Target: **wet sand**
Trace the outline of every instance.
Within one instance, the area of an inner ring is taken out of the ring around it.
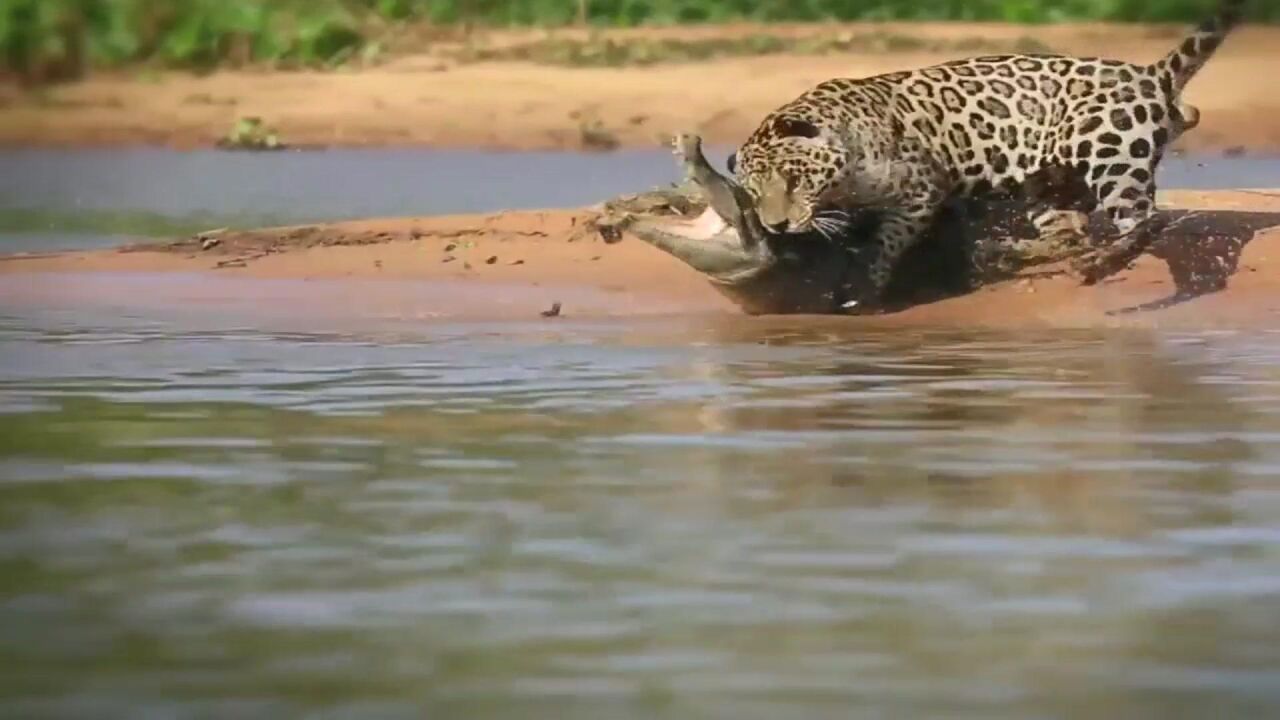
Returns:
[[[1171,191],[1162,194],[1161,206],[1195,211],[1175,223],[1156,247],[1128,270],[1097,287],[1085,287],[1046,268],[960,296],[881,316],[855,317],[747,319],[699,274],[662,252],[625,233],[619,242],[606,243],[590,224],[594,211],[583,209],[376,220],[219,233],[214,243],[200,238],[111,250],[0,257],[0,303],[86,302],[91,303],[210,303],[233,298],[252,313],[254,304],[300,304],[301,313],[345,315],[362,307],[405,318],[536,319],[558,302],[563,316],[579,318],[715,315],[751,322],[862,323],[871,326],[988,327],[1103,327],[1280,328],[1280,190],[1231,191]]]
[[[436,39],[395,53],[373,67],[337,72],[281,72],[250,69],[198,76],[187,73],[101,73],[87,80],[27,94],[13,86],[0,86],[0,145],[48,145],[161,144],[179,147],[211,147],[240,117],[258,116],[296,146],[424,146],[517,149],[569,149],[590,146],[653,147],[677,131],[697,132],[710,144],[740,143],[765,112],[829,77],[854,77],[921,66],[966,56],[1024,48],[1142,62],[1154,61],[1174,47],[1187,26],[1058,25],[1034,27],[969,23],[885,24],[737,25],[604,31],[594,42],[636,40],[731,41],[755,34],[783,37],[875,37],[907,39],[898,45],[823,55],[785,54],[623,67],[567,67],[512,60],[464,62],[451,55],[460,42]],[[1179,141],[1188,150],[1280,152],[1280,106],[1272,77],[1280,28],[1250,25],[1235,33],[1187,90],[1186,99],[1203,111],[1202,126]],[[485,31],[469,40],[478,47],[503,48],[531,42],[582,40],[582,31],[564,30],[553,34],[536,31]]]

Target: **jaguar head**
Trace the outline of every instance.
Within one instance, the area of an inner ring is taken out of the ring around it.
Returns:
[[[731,159],[738,180],[754,199],[761,222],[773,233],[804,233],[812,229],[816,210],[841,180],[849,163],[850,154],[834,130],[795,112],[781,111],[768,117]]]

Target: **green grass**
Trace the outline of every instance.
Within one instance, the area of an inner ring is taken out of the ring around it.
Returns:
[[[264,64],[277,67],[332,67],[372,56],[382,46],[378,39],[405,23],[513,26],[556,26],[576,22],[584,10],[587,22],[598,27],[741,20],[993,20],[1028,23],[1068,20],[1193,21],[1205,15],[1215,0],[0,0],[0,65],[6,75],[20,77],[32,84],[83,75],[89,68],[144,64],[164,68],[206,69],[223,65]],[[1280,0],[1253,0],[1250,13],[1253,20],[1280,22]]]
[[[157,214],[145,211],[101,210],[29,209],[0,209],[0,233],[76,233],[129,236],[143,238],[165,238],[189,235],[216,228],[244,229],[282,224],[288,219],[266,215],[243,215],[233,218],[203,213],[180,217]]]

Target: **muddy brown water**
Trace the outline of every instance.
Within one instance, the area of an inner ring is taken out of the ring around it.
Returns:
[[[480,323],[404,313],[423,298],[379,296],[350,284],[173,277],[88,276],[56,287],[14,275],[0,291],[0,717],[26,718],[828,718],[1277,717],[1280,700],[1280,332],[1034,331],[869,331],[837,323],[702,316]],[[132,172],[109,184],[84,170],[85,205],[162,212],[310,212],[319,207],[252,192],[262,178],[157,181],[144,193]],[[447,191],[406,185],[399,201],[361,195],[333,212],[395,213]],[[0,174],[13,208],[49,195],[51,180]],[[327,163],[308,156],[281,164],[308,189],[326,184],[289,163]],[[670,158],[662,155],[653,179],[669,179]]]

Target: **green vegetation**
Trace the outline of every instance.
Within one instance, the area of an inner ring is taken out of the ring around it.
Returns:
[[[1215,0],[0,0],[0,62],[6,74],[34,83],[81,76],[88,68],[140,64],[194,69],[258,63],[281,67],[332,67],[371,59],[383,49],[383,40],[408,23],[442,28],[455,25],[554,26],[586,21],[597,27],[746,20],[995,20],[1021,22],[1072,20],[1192,21],[1202,16]],[[1254,20],[1280,21],[1280,0],[1253,0],[1251,15]]]
[[[0,49],[6,70],[32,81],[80,76],[89,65],[110,66],[147,62],[166,67],[204,68],[226,63],[269,62],[275,64],[313,66],[346,62],[366,43],[365,3],[346,3],[335,0],[0,0]]]
[[[219,140],[218,145],[222,149],[255,150],[259,151],[270,150],[281,150],[286,147],[280,142],[276,130],[264,124],[260,117],[245,117],[237,120],[233,127],[228,134]]]
[[[0,233],[52,233],[114,235],[142,238],[169,238],[190,235],[213,228],[244,229],[284,224],[298,219],[286,216],[247,214],[230,217],[209,213],[203,213],[177,217],[142,211],[104,210],[55,210],[15,208],[0,208]]]
[[[471,21],[505,25],[562,24],[575,21],[583,10],[591,23],[620,26],[654,23],[714,22],[741,19],[772,21],[864,20],[989,20],[1013,22],[1047,22],[1065,20],[1183,21],[1199,19],[1214,0],[585,0],[422,0],[368,0],[362,3],[394,18],[424,18],[438,22]],[[1280,0],[1255,0],[1254,18],[1280,21]]]
[[[685,62],[736,56],[756,56],[782,53],[812,55],[851,52],[953,51],[958,53],[1011,52],[1051,52],[1052,48],[1031,37],[1023,37],[1011,42],[974,37],[951,40],[925,38],[887,32],[832,32],[798,37],[757,33],[739,37],[681,39],[677,38],[613,37],[590,36],[582,38],[552,36],[529,42],[488,46],[478,43],[463,45],[453,56],[461,62],[503,60],[529,61],[543,64],[579,67],[642,66],[665,62]]]

